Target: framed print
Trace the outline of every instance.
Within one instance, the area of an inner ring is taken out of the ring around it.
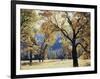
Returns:
[[[11,78],[24,78],[35,77],[54,76],[69,75],[82,74],[86,74],[97,73],[97,6],[95,5],[91,5],[71,4],[53,3],[43,2],[23,1],[17,1],[13,0],[12,2],[11,0]]]

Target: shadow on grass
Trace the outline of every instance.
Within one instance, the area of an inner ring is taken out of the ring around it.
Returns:
[[[30,65],[30,63],[29,62],[28,62],[21,63],[22,66],[29,65],[31,66],[32,65],[40,65],[42,63],[38,62],[32,62],[32,64]]]
[[[90,66],[90,63],[86,63],[85,66]]]
[[[32,62],[31,66],[32,65],[39,65],[44,63],[48,63],[57,62],[57,60],[53,60],[47,61],[44,60],[44,62],[35,62],[37,61]],[[24,62],[20,64],[23,66],[30,65],[30,63],[28,62]]]
[[[83,65],[84,66],[88,66],[92,65],[88,62]]]

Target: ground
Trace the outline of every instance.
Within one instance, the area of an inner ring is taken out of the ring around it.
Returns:
[[[68,59],[64,60],[44,60],[44,62],[40,62],[40,64],[38,60],[34,60],[33,59],[32,64],[30,67],[29,62],[30,61],[21,61],[21,70],[35,69],[41,69],[45,68],[43,69],[50,68],[62,68],[69,67],[73,67],[72,60],[73,59]],[[79,59],[78,62],[79,62],[79,66],[82,67],[86,66],[90,66],[90,60],[89,59],[85,60]]]

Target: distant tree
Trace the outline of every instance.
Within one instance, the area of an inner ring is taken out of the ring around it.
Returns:
[[[20,50],[24,52],[27,52],[25,51],[30,52],[30,65],[32,62],[32,53],[36,53],[37,52],[33,52],[34,48],[34,47],[36,44],[36,42],[34,38],[33,37],[33,33],[36,33],[34,32],[33,32],[33,28],[35,23],[38,19],[38,18],[35,11],[31,9],[21,9],[20,22],[20,30],[21,28],[20,33],[21,36],[20,37],[21,46],[23,46],[23,49]]]
[[[48,21],[45,21],[41,26],[41,30],[40,30],[42,35],[43,33],[45,37],[43,41],[42,40],[42,44],[40,48],[40,52],[41,56],[45,59],[47,55],[46,48],[47,50],[48,45],[52,44],[53,42],[54,44],[54,38],[53,40],[54,36],[53,38],[54,34],[53,36],[54,32],[54,28],[52,23]]]

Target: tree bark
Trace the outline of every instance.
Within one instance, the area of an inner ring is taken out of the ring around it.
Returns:
[[[76,42],[74,37],[72,44],[72,53],[73,63],[73,67],[78,67],[79,66],[78,63],[77,52],[75,42]]]
[[[43,50],[44,55],[43,53],[44,56],[44,60],[45,58],[45,51],[48,45],[46,44]]]

